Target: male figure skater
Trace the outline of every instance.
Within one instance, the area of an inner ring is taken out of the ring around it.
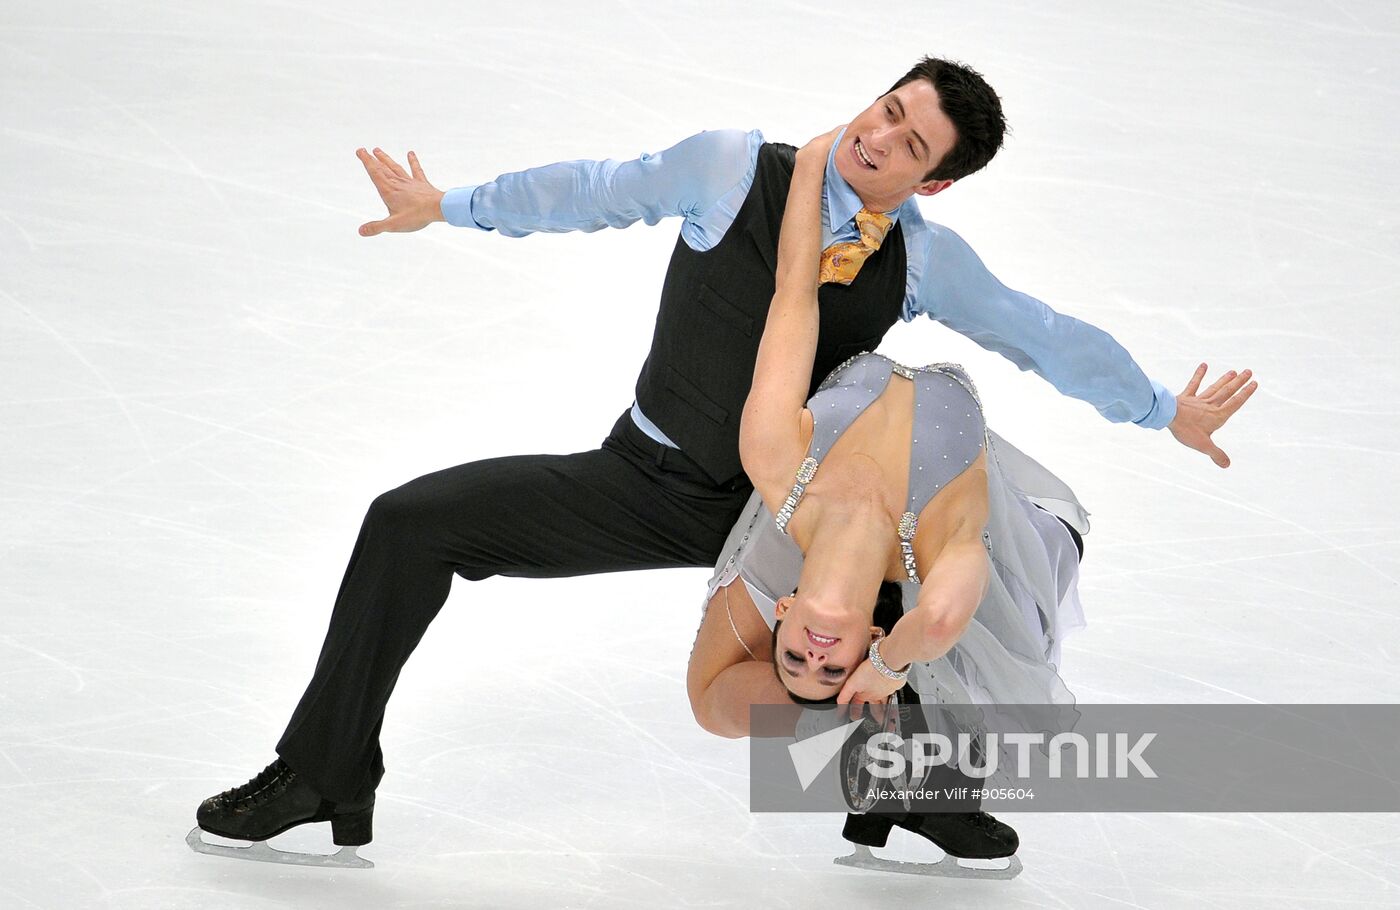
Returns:
[[[767,143],[759,132],[701,132],[660,153],[628,161],[571,161],[501,176],[489,183],[441,192],[430,183],[413,151],[406,170],[381,150],[357,152],[389,211],[388,218],[361,226],[361,235],[419,230],[436,221],[518,237],[537,231],[588,231],[677,216],[684,219],[663,287],[652,345],[638,379],[635,398],[597,450],[567,455],[534,455],[487,459],[426,475],[376,498],[368,510],[341,586],[315,673],[278,746],[279,759],[247,784],[206,800],[198,810],[199,827],[216,834],[258,842],[301,823],[330,820],[338,845],[369,842],[375,789],[384,771],[378,739],[386,705],[402,666],[447,597],[453,573],[475,580],[495,575],[554,577],[659,567],[711,566],[751,489],[737,454],[739,422],[774,284],[777,240],[794,161],[793,147]],[[1177,440],[1229,465],[1210,437],[1254,392],[1248,373],[1227,373],[1202,394],[1203,363],[1178,397],[1150,379],[1109,335],[1000,284],[956,233],[923,220],[912,196],[933,196],[986,165],[1000,147],[1005,127],[999,97],[978,73],[955,62],[925,58],[847,125],[827,161],[824,206],[829,282],[822,287],[820,340],[813,375],[818,380],[855,352],[874,349],[893,323],[926,314],[1047,379],[1061,392],[1091,402],[1108,420],[1171,430]],[[932,837],[925,817],[897,821],[954,853],[961,838],[1015,846],[1012,829],[973,813]]]

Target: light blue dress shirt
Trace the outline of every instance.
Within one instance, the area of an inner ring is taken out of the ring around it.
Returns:
[[[652,225],[669,216],[682,216],[681,238],[695,251],[711,250],[730,228],[752,185],[763,135],[758,131],[720,130],[698,133],[661,152],[626,161],[573,160],[499,176],[494,182],[448,190],[441,203],[442,214],[449,223],[519,237],[535,232],[593,231],[606,227],[624,228],[640,220]],[[1176,415],[1176,396],[1144,374],[1128,352],[1105,331],[1056,311],[1034,297],[1007,288],[990,273],[970,246],[951,229],[924,220],[913,196],[888,215],[902,225],[907,264],[903,320],[926,315],[1014,362],[1021,370],[1034,370],[1062,393],[1089,402],[1107,419],[1157,429],[1165,428]],[[824,245],[858,239],[854,217],[863,205],[852,187],[840,176],[833,161],[839,138],[827,162],[822,208]],[[633,403],[632,418],[652,439],[676,447]]]

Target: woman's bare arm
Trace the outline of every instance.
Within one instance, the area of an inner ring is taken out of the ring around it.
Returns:
[[[746,660],[723,670],[705,690],[701,704],[696,716],[707,731],[728,738],[742,738],[750,735],[750,708],[754,705],[793,705],[786,691],[778,680],[770,663]]]
[[[939,659],[956,643],[980,604],[989,580],[989,565],[982,537],[989,516],[985,450],[972,465],[949,483],[926,507],[916,544],[917,554],[925,569],[917,605],[899,621],[891,635],[890,655],[921,661]],[[897,643],[893,632],[902,632]]]
[[[924,661],[935,660],[947,653],[962,635],[985,595],[989,579],[988,556],[981,539],[980,526],[974,529],[970,526],[967,532],[948,544],[934,563],[922,588],[916,609],[908,615],[913,622],[911,629],[912,660]]]
[[[821,192],[826,160],[834,132],[815,139],[799,151],[781,229],[775,294],[772,300],[756,360],[753,383],[741,418],[740,453],[745,470],[767,500],[766,486],[775,490],[791,482],[791,475],[802,455],[801,418],[811,381],[819,327],[818,276],[821,247]]]
[[[880,647],[881,657],[890,668],[901,669],[916,661],[934,660],[944,655],[958,641],[982,601],[990,577],[987,554],[981,537],[988,518],[987,482],[984,452],[969,468],[943,488],[924,510],[915,544],[917,563],[925,570],[917,606],[902,616]],[[878,673],[867,659],[851,674],[837,699],[842,704],[880,703],[902,684]]]
[[[698,723],[708,731],[724,737],[737,738],[749,735],[749,707],[754,704],[786,704],[790,702],[771,665],[770,631],[758,614],[744,584],[738,580],[715,592],[707,609],[692,651],[687,671],[687,689],[693,713]],[[735,633],[736,629],[745,638],[742,645]]]

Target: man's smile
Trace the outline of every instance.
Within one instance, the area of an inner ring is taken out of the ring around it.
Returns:
[[[874,170],[877,168],[866,151],[859,137],[853,139],[852,146],[852,157],[856,159],[857,164],[868,169]]]

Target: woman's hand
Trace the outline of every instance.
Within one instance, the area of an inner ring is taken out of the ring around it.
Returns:
[[[797,153],[797,160],[799,164],[810,161],[814,163],[819,162],[823,168],[832,146],[836,138],[846,125],[842,124],[808,141]]]
[[[857,706],[865,704],[883,705],[893,693],[897,692],[904,685],[904,681],[892,679],[877,671],[868,659],[861,662],[856,671],[849,676],[837,698],[837,704]]]

